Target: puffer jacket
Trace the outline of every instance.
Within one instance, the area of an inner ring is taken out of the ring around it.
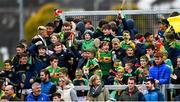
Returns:
[[[159,80],[159,84],[161,85],[164,84],[168,84],[170,82],[170,78],[171,70],[164,62],[160,65],[155,65],[149,68],[149,77],[152,77],[154,79]]]

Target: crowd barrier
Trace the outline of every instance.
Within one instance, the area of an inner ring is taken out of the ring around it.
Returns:
[[[168,95],[167,97],[168,93],[167,90],[170,89],[180,89],[180,84],[176,85],[178,84],[165,84],[167,85],[163,85],[159,86],[161,92],[164,94],[165,100],[167,100],[167,99]],[[108,89],[109,90],[121,90],[125,89],[128,85],[105,85],[104,87]],[[87,90],[88,91],[89,90],[89,86],[74,86],[74,88],[76,91],[81,90]],[[143,85],[136,85],[138,88],[141,87],[141,89],[146,89],[146,88],[145,84],[141,84]]]

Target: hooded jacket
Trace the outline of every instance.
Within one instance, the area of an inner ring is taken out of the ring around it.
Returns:
[[[159,84],[161,85],[164,84],[168,84],[170,80],[171,69],[163,62],[161,65],[155,65],[149,68],[149,77],[152,77],[154,79],[159,80]]]
[[[127,23],[128,30],[130,33],[131,39],[134,40],[135,39],[135,35],[138,33],[137,29],[134,28],[134,20],[133,19],[129,19],[125,22]]]

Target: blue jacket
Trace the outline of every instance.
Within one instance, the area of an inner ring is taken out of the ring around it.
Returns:
[[[37,98],[36,100],[36,98],[33,94],[32,92],[26,97],[26,101],[50,101],[49,97],[46,95],[41,93]]]
[[[47,95],[51,94],[50,93],[51,87],[55,84],[50,81],[47,82],[42,82],[41,85],[41,93],[43,93]]]
[[[153,90],[149,90],[147,91],[149,92],[144,95],[147,102],[148,101],[164,101],[164,95],[158,90],[160,89],[155,89]]]
[[[171,71],[169,67],[164,63],[160,64],[162,65],[155,65],[151,67],[150,66],[149,73],[149,77],[152,77],[154,79],[159,80],[159,84],[161,85],[162,84],[168,84],[170,81],[170,77]]]

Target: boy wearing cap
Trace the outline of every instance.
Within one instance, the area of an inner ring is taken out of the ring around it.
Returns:
[[[89,75],[92,76],[96,68],[97,70],[99,67],[98,61],[95,57],[95,50],[93,49],[89,49],[85,51],[87,51],[88,60],[85,66],[83,67],[89,69]]]
[[[159,85],[165,84],[169,84],[171,71],[169,67],[164,63],[163,57],[163,53],[161,52],[157,52],[156,54],[155,52],[154,59],[155,57],[154,62],[154,66],[150,67],[149,70],[149,77],[153,77],[151,78],[155,79],[156,84],[161,84]]]
[[[93,32],[90,30],[86,30],[83,36],[84,39],[82,43],[82,47],[81,50],[86,50],[92,48],[94,48],[95,50],[94,41],[93,43],[94,40],[93,41],[92,36]]]

